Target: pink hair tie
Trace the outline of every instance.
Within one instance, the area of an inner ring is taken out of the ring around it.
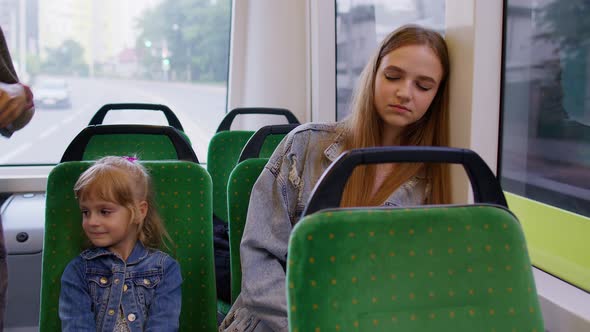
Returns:
[[[139,159],[134,157],[128,156],[124,156],[121,158],[123,158],[132,163],[133,163],[137,160]]]

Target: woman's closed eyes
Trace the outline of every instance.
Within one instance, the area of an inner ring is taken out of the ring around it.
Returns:
[[[383,73],[386,80],[390,81],[394,81],[398,80],[407,75],[406,71],[396,66],[392,65],[384,69]],[[428,91],[436,86],[436,82],[433,78],[426,76],[420,75],[416,77],[415,86],[423,91]]]

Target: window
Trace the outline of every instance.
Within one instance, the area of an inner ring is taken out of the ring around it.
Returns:
[[[85,127],[94,113],[104,104],[127,102],[156,103],[169,106],[179,118],[200,160],[205,161],[208,143],[226,110],[226,93],[229,51],[231,0],[202,0],[180,1],[166,0],[120,1],[116,0],[96,1],[77,1],[71,0],[37,1],[0,0],[0,22],[21,81],[30,85],[35,96],[36,113],[31,123],[8,140],[0,139],[0,165],[37,164],[56,164],[72,138]],[[105,123],[133,123],[166,124],[164,116],[158,112],[146,111],[113,111],[108,113]]]
[[[503,188],[508,192],[509,205],[523,223],[534,264],[583,288],[590,291],[590,263],[586,256],[589,248],[587,239],[590,235],[590,24],[587,18],[590,13],[590,3],[585,0],[575,0],[513,1],[509,0],[505,9],[506,20],[504,45],[501,157],[501,179]]]
[[[445,22],[445,0],[407,0],[403,1],[377,0],[336,0],[336,51],[337,55],[336,68],[337,99],[336,106],[337,111],[336,118],[340,120],[350,113],[350,99],[357,80],[369,58],[388,33],[403,25],[412,23],[431,28],[443,33]]]

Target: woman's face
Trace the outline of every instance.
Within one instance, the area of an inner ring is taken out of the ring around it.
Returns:
[[[427,45],[409,45],[395,49],[383,57],[376,74],[375,81],[374,101],[376,110],[384,124],[384,136],[394,137],[396,140],[405,127],[421,119],[427,111],[437,92],[443,75],[443,68],[437,56]]]

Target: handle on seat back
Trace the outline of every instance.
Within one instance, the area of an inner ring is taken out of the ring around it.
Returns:
[[[259,155],[266,138],[271,135],[279,135],[288,133],[300,124],[286,124],[284,125],[273,125],[265,126],[256,131],[252,137],[248,141],[242,150],[239,158],[238,163],[250,158],[257,158]]]
[[[175,128],[168,126],[140,125],[99,125],[97,126],[90,126],[83,129],[71,142],[64,153],[60,162],[74,161],[78,161],[82,160],[86,147],[92,137],[98,135],[126,134],[163,135],[168,137],[176,150],[178,160],[191,161],[189,162],[199,163],[198,159],[189,142]]]
[[[88,124],[89,126],[102,124],[107,113],[111,110],[150,110],[159,111],[163,112],[167,120],[169,125],[177,129],[177,130],[184,131],[184,130],[179,120],[173,112],[168,106],[160,104],[138,103],[112,103],[103,105],[94,115]]]
[[[314,188],[304,211],[302,217],[327,208],[336,208],[340,206],[341,197],[348,179],[356,166],[368,164],[400,162],[443,163],[462,164],[469,178],[473,192],[475,202],[496,204],[507,207],[506,201],[499,182],[487,165],[478,154],[470,150],[444,147],[405,147],[380,147],[357,149],[346,151],[339,156],[325,171]]]
[[[273,108],[255,107],[250,108],[236,108],[231,111],[225,116],[217,129],[216,133],[217,132],[230,130],[231,125],[234,119],[237,115],[244,114],[250,114],[273,115],[282,115],[286,117],[289,124],[300,124],[299,120],[295,116],[293,113],[286,109],[280,108]]]

